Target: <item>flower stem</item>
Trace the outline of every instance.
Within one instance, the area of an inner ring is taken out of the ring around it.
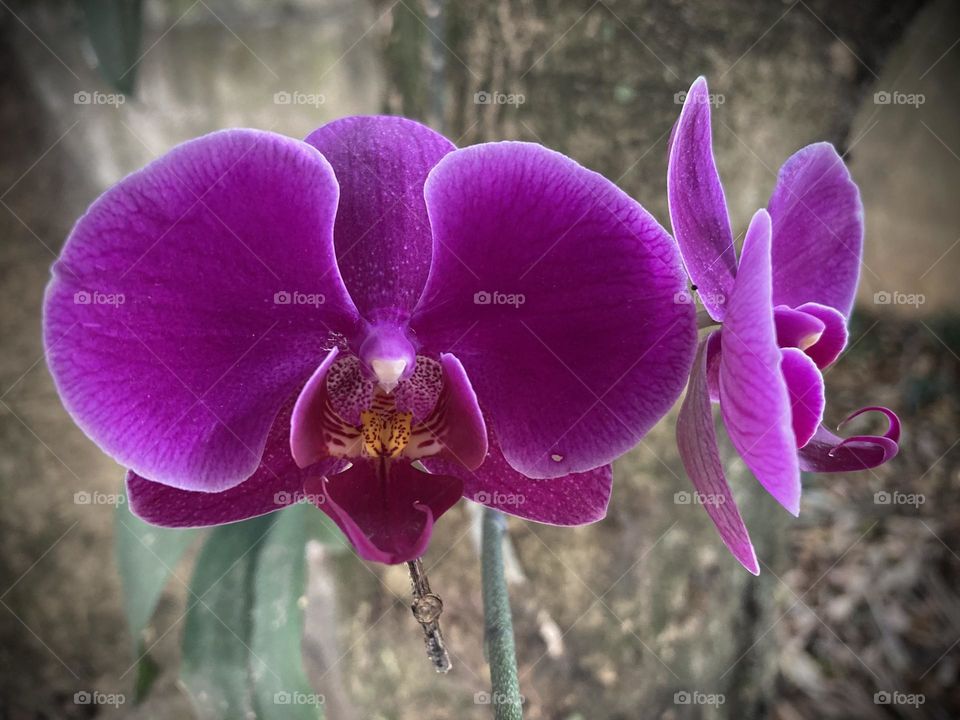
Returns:
[[[719,326],[719,323],[713,319],[705,309],[699,309],[696,314],[697,326],[698,330]]]
[[[448,673],[452,667],[439,623],[439,618],[443,608],[443,603],[439,596],[432,592],[427,576],[422,563],[422,558],[407,563],[410,576],[414,601],[411,607],[414,616],[421,625],[424,633],[424,640],[428,657],[438,673]]]
[[[485,623],[485,646],[491,675],[492,693],[490,698],[496,720],[522,720],[522,711],[511,613],[504,569],[503,542],[506,526],[504,515],[490,508],[484,508],[482,527],[482,582]]]

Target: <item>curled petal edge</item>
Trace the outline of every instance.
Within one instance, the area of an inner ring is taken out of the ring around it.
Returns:
[[[846,472],[863,470],[879,466],[887,462],[898,454],[901,424],[897,415],[890,409],[880,406],[867,406],[851,414],[839,424],[838,430],[851,420],[868,412],[879,412],[885,415],[888,421],[887,430],[881,435],[857,435],[846,438],[840,438],[821,425],[810,442],[798,452],[802,471],[813,472]]]

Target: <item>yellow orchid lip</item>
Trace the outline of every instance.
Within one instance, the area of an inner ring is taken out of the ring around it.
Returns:
[[[430,387],[440,382],[441,372],[438,362],[425,357],[418,357],[414,379],[398,381],[396,388],[387,389],[377,380],[364,377],[361,362],[358,358],[351,356],[339,360],[332,366],[330,380],[342,385],[344,377],[353,378],[367,388],[358,395],[336,388],[333,393],[343,402],[332,401],[329,393],[317,412],[322,421],[322,439],[325,455],[350,460],[364,459],[389,460],[403,459],[411,461],[435,455],[443,451],[447,434],[446,405],[441,402],[440,386]],[[359,403],[360,407],[351,408],[351,403]]]
[[[410,440],[412,433],[412,412],[401,412],[391,408],[372,408],[361,412],[361,418],[362,452],[368,456],[394,458],[399,456],[403,452]]]

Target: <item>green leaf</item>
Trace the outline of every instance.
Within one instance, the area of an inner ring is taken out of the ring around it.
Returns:
[[[200,531],[189,529],[180,530],[156,527],[143,521],[131,513],[125,493],[115,512],[115,553],[123,590],[126,619],[133,643],[132,651],[138,665],[135,685],[134,702],[139,703],[146,697],[159,673],[159,668],[148,653],[144,641],[144,631],[153,615],[162,592],[181,557]]]
[[[153,526],[136,517],[130,510],[124,493],[123,500],[117,507],[115,514],[115,552],[124,595],[126,617],[137,657],[141,654],[142,635],[154,612],[160,596],[173,570],[188,547],[201,531],[190,529],[172,529]]]
[[[191,595],[184,629],[181,671],[181,678],[191,695],[200,719],[231,720],[255,717],[250,679],[250,651],[252,586],[258,552],[274,520],[273,514],[242,522],[218,527],[211,533],[199,557],[191,582]]]
[[[147,697],[155,682],[161,673],[161,668],[141,643],[138,654],[137,670],[134,682],[134,703],[138,705]]]
[[[302,503],[290,507],[280,513],[260,551],[253,586],[253,611],[251,643],[251,673],[257,717],[263,720],[317,720],[323,717],[323,697],[313,692],[303,669],[301,650],[304,616],[301,599],[305,590],[306,573],[305,562],[305,549],[308,536],[308,522],[320,514],[311,506]]]
[[[102,75],[111,85],[123,94],[132,94],[134,89],[136,66],[140,58],[142,30],[142,0],[79,0],[86,18],[91,44],[98,59]]]
[[[330,527],[316,524],[316,508],[301,503],[271,515],[217,528],[211,534],[198,559],[191,584],[191,597],[184,631],[181,676],[194,701],[199,717],[205,720],[230,720],[255,717],[261,720],[320,720],[323,716],[323,697],[313,692],[302,665],[301,645],[304,617],[302,601],[306,580],[305,551],[307,539],[317,534],[317,528],[331,540]]]

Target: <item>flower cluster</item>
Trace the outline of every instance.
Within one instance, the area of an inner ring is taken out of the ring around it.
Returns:
[[[302,141],[255,130],[224,130],[184,144],[105,192],[76,224],[55,267],[43,309],[48,362],[64,404],[82,430],[126,468],[130,508],[148,522],[173,527],[216,525],[261,515],[304,500],[331,516],[363,558],[392,564],[422,556],[436,520],[463,497],[536,521],[568,526],[603,518],[611,493],[611,462],[632,447],[669,410],[691,378],[678,423],[680,453],[697,490],[730,500],[705,506],[738,560],[756,573],[756,558],[720,467],[710,405],[717,400],[732,442],[761,483],[792,512],[798,511],[800,469],[847,470],[875,465],[896,454],[896,416],[886,436],[838,439],[821,426],[824,404],[821,370],[841,353],[858,274],[863,225],[857,189],[831,145],[811,145],[786,162],[768,208],[754,216],[738,262],[711,147],[706,83],[699,79],[688,94],[672,140],[668,190],[675,240],[638,204],[606,179],[539,145],[506,141],[459,148],[419,123],[397,117],[352,117],[329,123]],[[698,343],[695,306],[675,299],[687,291],[685,267],[719,328]],[[121,303],[77,302],[76,297],[120,297]]]

